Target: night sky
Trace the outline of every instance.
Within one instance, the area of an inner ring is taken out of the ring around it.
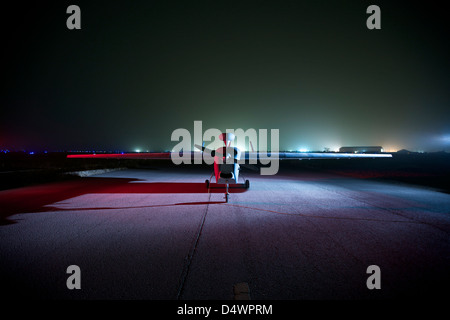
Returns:
[[[21,150],[170,150],[177,143],[171,141],[171,132],[179,127],[193,131],[193,121],[203,120],[203,129],[280,129],[280,149],[287,150],[336,148],[352,145],[382,145],[387,151],[402,149],[431,151],[450,150],[450,56],[448,12],[436,2],[388,1],[232,1],[228,0],[192,1],[33,1],[31,5],[18,1],[2,10],[1,26],[3,55],[0,124],[0,149]],[[381,30],[370,30],[366,28],[367,6],[377,4],[381,10]],[[71,3],[81,7],[81,30],[68,30],[66,9]]]

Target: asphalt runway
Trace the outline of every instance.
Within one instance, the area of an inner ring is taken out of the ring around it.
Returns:
[[[123,170],[84,178],[0,191],[1,220],[0,265],[2,290],[9,298],[94,299],[182,299],[231,300],[235,298],[234,285],[248,287],[249,293],[244,297],[256,300],[426,298],[442,296],[442,292],[448,290],[450,258],[450,195],[428,188],[386,181],[352,178],[321,172],[291,172],[265,177],[253,173],[244,175],[250,180],[250,189],[232,189],[229,203],[224,203],[222,188],[207,190],[205,182],[211,171],[168,168],[156,170]],[[81,271],[81,289],[69,290],[66,285],[69,265],[78,265]],[[366,282],[371,275],[366,272],[370,265],[379,266],[381,289],[368,289]]]

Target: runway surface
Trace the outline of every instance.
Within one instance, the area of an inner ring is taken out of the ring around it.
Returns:
[[[243,284],[249,288],[250,299],[359,299],[439,297],[449,286],[450,247],[450,195],[421,187],[392,182],[352,178],[321,172],[291,172],[265,177],[255,174],[245,175],[250,181],[250,189],[232,189],[229,203],[224,203],[222,189],[207,189],[205,183],[211,171],[166,168],[158,170],[122,170],[85,178],[0,191],[1,224],[0,267],[3,289],[9,297],[81,299],[234,299],[233,285]],[[78,265],[81,271],[81,290],[69,290],[66,285],[69,265]],[[371,275],[366,272],[370,265],[379,265],[381,289],[367,289],[366,281]]]

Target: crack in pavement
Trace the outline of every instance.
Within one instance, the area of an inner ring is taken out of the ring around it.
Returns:
[[[181,299],[185,286],[186,280],[189,274],[191,263],[196,252],[198,245],[203,229],[208,211],[209,207],[209,202],[211,198],[211,192],[208,196],[208,200],[206,203],[206,208],[204,213],[200,224],[191,248],[186,256],[184,260],[184,264],[180,278],[179,283],[176,299],[179,300]]]

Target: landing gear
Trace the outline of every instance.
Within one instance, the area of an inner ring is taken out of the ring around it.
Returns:
[[[244,188],[249,189],[250,185],[250,184],[249,180],[241,179],[244,180],[244,183],[237,183],[239,184],[232,183],[231,188]],[[229,191],[230,185],[228,180],[226,180],[225,185],[226,190],[225,188],[224,199],[227,204],[230,197],[230,193]],[[208,180],[205,180],[205,184],[208,191],[209,193],[210,189],[218,188],[223,188],[223,184],[222,186],[217,186],[213,183],[212,183],[210,179],[206,179]],[[223,183],[222,181],[221,184]]]
[[[229,194],[228,189],[229,185],[230,184],[226,183],[226,187],[225,198],[225,202],[228,202],[229,196]]]

